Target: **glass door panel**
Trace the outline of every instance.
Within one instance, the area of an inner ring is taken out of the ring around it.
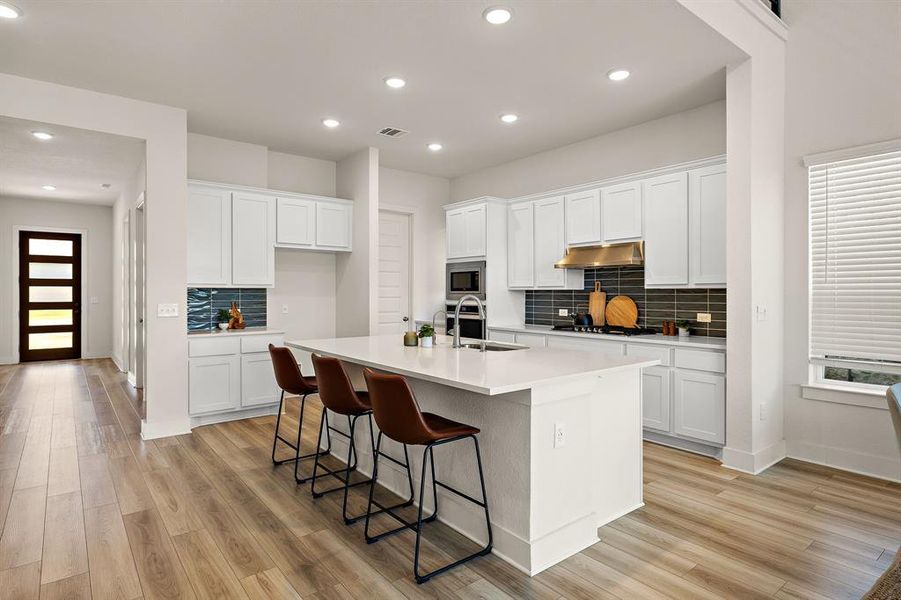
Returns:
[[[73,275],[73,265],[70,263],[49,263],[33,262],[29,264],[29,277],[33,279],[60,279],[71,280]]]
[[[28,325],[33,327],[38,326],[63,325],[73,325],[73,309],[45,309],[43,310],[28,310]]]
[[[34,303],[71,303],[73,300],[72,286],[29,286],[29,302]]]
[[[74,250],[74,241],[70,239],[54,239],[31,237],[28,244],[28,255],[49,256],[72,257]]]
[[[69,332],[35,333],[28,334],[28,342],[29,350],[64,349],[71,349],[73,344],[73,335],[71,331]]]

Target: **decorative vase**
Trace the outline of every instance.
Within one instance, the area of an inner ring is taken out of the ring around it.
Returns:
[[[416,332],[409,331],[404,333],[404,346],[414,347],[418,345],[418,338]]]
[[[424,337],[420,338],[421,340],[421,346],[425,348],[429,348],[433,347],[433,343],[434,337],[432,336],[427,336],[429,337]]]
[[[679,337],[688,337],[690,336],[690,332],[689,328],[678,328],[678,333]]]
[[[222,323],[218,323],[218,329],[224,331],[228,329],[229,323],[227,322],[220,322]]]

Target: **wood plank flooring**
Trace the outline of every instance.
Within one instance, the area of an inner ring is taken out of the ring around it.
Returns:
[[[600,542],[535,577],[529,578],[494,556],[484,557],[418,587],[411,579],[412,532],[369,546],[362,541],[361,526],[345,527],[339,519],[340,505],[335,496],[313,501],[306,486],[295,486],[290,465],[273,469],[269,457],[274,417],[197,428],[192,435],[146,442],[139,437],[142,402],[108,360],[0,366],[0,591],[1,598],[123,598],[360,599],[389,598],[684,599],[705,598],[858,599],[890,563],[901,542],[901,485],[787,459],[755,478],[722,468],[714,461],[651,444],[645,444],[645,506],[599,530]],[[472,549],[472,543],[437,523],[426,531],[424,562],[427,568]],[[315,437],[319,406],[309,401],[304,436],[309,445]],[[297,401],[291,400],[282,435],[296,430]],[[363,507],[365,486],[355,490],[350,507],[356,511]]]

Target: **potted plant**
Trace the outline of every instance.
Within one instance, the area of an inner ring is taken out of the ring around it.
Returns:
[[[223,331],[228,329],[230,318],[230,314],[228,310],[223,308],[218,310],[218,328]]]
[[[433,346],[433,343],[435,332],[432,326],[428,324],[424,324],[419,328],[418,336],[421,340],[422,347],[429,348]]]
[[[680,320],[675,323],[678,329],[678,333],[680,337],[686,337],[690,335],[690,330],[689,330],[691,323],[687,320]]]

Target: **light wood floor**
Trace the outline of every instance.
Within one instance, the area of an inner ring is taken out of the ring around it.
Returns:
[[[645,445],[645,497],[647,506],[599,530],[601,542],[532,579],[493,556],[485,557],[417,587],[410,579],[412,536],[409,532],[367,547],[359,527],[339,524],[337,497],[313,501],[306,486],[295,487],[289,465],[273,469],[268,455],[274,417],[199,428],[190,435],[144,443],[138,436],[140,402],[108,360],[0,367],[0,591],[1,598],[356,598],[620,598],[859,598],[891,561],[901,542],[901,486],[787,459],[757,478],[729,471],[710,460],[653,445]],[[438,523],[426,531],[426,568],[472,546]],[[307,437],[312,441],[318,420],[311,410]],[[289,419],[285,434],[297,425]]]

